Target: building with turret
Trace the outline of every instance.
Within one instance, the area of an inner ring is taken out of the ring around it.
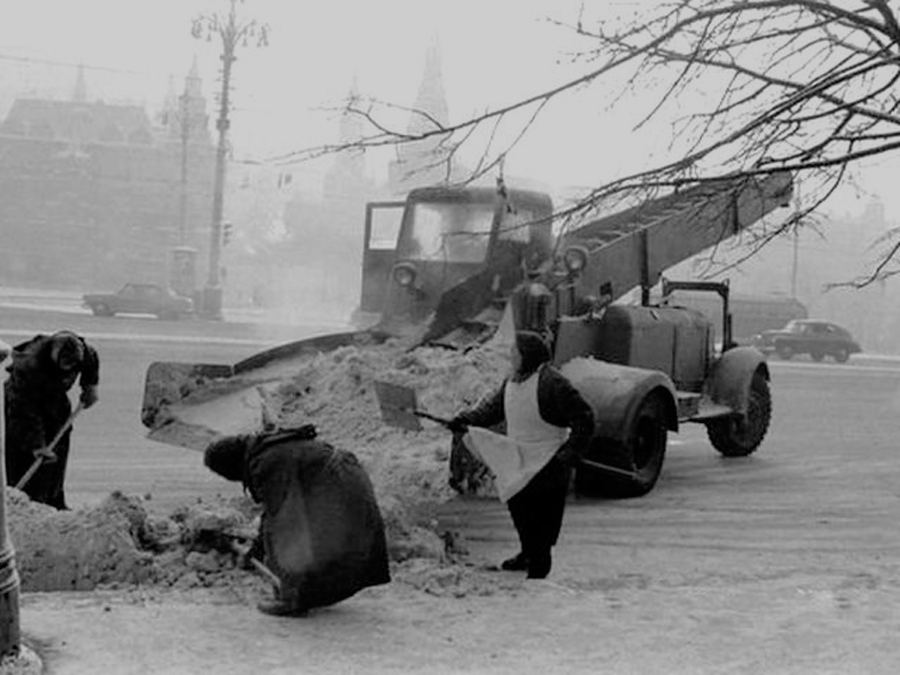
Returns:
[[[79,68],[71,97],[65,101],[46,98],[17,98],[0,125],[0,226],[4,234],[4,245],[0,251],[0,284],[80,290],[117,286],[127,281],[168,283],[171,249],[182,243],[204,249],[211,201],[214,152],[206,125],[206,103],[195,67],[187,77],[179,108],[164,110],[161,120],[152,120],[143,106],[91,100],[83,68]]]

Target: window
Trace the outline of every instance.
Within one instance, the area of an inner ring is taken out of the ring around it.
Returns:
[[[513,241],[518,241],[527,244],[531,239],[530,235],[531,231],[530,225],[534,223],[536,216],[531,210],[523,209],[517,209],[515,213],[508,213],[504,215],[499,235],[501,239]]]
[[[383,250],[393,250],[397,244],[397,240],[402,221],[403,207],[376,207],[372,209],[371,226],[368,244],[368,249]]]
[[[428,260],[443,260],[449,262],[480,262],[485,259],[490,238],[494,209],[492,203],[480,204],[457,202],[455,203],[420,203],[415,205],[407,250],[402,252],[412,258]]]

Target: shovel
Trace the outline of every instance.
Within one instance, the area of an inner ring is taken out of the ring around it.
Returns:
[[[260,575],[272,584],[280,593],[281,587],[281,581],[277,575],[261,561],[251,556],[248,557],[248,552],[251,550],[249,546],[242,546],[237,542],[232,540],[229,545],[233,552],[239,556],[246,557]]]
[[[26,472],[21,478],[15,486],[16,489],[22,490],[47,458],[47,454],[52,452],[62,437],[71,427],[75,419],[83,409],[83,404],[79,402],[64,424],[53,438],[44,448],[39,451],[40,453]]]
[[[422,427],[419,419],[423,418],[437,423],[449,429],[451,424],[449,419],[439,417],[418,409],[415,392],[412,388],[382,381],[374,381],[375,386],[383,421],[388,425],[412,431],[420,431]]]
[[[392,426],[412,431],[418,431],[422,429],[419,419],[422,418],[431,420],[449,429],[450,425],[450,420],[436,416],[418,409],[415,390],[411,388],[382,381],[375,381],[375,386],[384,422]],[[580,462],[591,467],[633,479],[639,477],[636,472],[592,460],[582,459]]]

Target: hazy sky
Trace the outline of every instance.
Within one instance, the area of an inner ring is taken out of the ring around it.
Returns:
[[[417,93],[429,42],[440,40],[445,91],[453,120],[504,103],[583,71],[567,62],[567,52],[578,47],[571,32],[547,22],[548,17],[571,23],[577,18],[579,0],[245,0],[238,10],[270,25],[270,45],[265,48],[240,48],[234,70],[232,141],[236,157],[260,159],[336,140],[335,118],[320,109],[339,104],[354,85],[360,93],[411,106]],[[227,11],[228,0],[5,0],[0,36],[0,95],[7,106],[16,95],[68,95],[79,63],[86,65],[89,98],[144,103],[152,113],[164,97],[172,76],[179,92],[192,59],[196,57],[212,112],[221,45],[191,38],[191,18],[202,12]],[[667,128],[630,133],[641,101],[625,100],[611,114],[606,107],[613,92],[596,87],[551,105],[539,126],[509,158],[506,171],[561,186],[596,184],[651,162],[653,150],[663,147]],[[606,1],[602,2],[603,12],[631,14],[653,2]],[[891,201],[893,178],[885,172],[868,183]]]
[[[551,25],[546,18],[574,21],[579,3],[572,0],[454,0],[327,0],[246,0],[238,9],[270,25],[270,45],[266,48],[240,48],[234,70],[232,141],[239,156],[266,157],[335,140],[334,118],[320,109],[338,104],[355,83],[359,92],[404,105],[412,105],[422,76],[427,46],[436,38],[441,46],[444,84],[452,118],[458,118],[533,92],[536,86],[558,82],[568,69],[565,51],[573,47],[571,31]],[[19,74],[17,78],[0,78],[6,100],[24,77],[32,95],[51,95],[49,89],[74,80],[76,64],[85,64],[90,98],[112,101],[131,100],[153,106],[164,97],[171,75],[180,89],[191,60],[196,56],[208,97],[216,93],[220,46],[190,37],[191,18],[200,13],[227,9],[227,0],[30,0],[7,4],[8,17],[0,25],[0,69]],[[566,184],[593,182],[596,167],[609,166],[609,156],[620,152],[608,144],[622,137],[602,115],[602,97],[599,93],[560,117],[551,109],[538,134],[509,159],[508,170]],[[632,11],[633,2],[611,3],[612,11]],[[597,143],[585,147],[585,136]]]

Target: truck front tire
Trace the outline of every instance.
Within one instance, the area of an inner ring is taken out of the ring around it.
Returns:
[[[661,473],[667,442],[667,424],[665,403],[659,395],[651,394],[642,401],[634,419],[632,430],[626,443],[607,442],[614,444],[613,448],[601,446],[592,458],[589,452],[587,459],[594,459],[598,462],[634,472],[632,478],[581,463],[576,469],[575,482],[576,492],[587,496],[607,498],[630,498],[644,496],[653,489]]]
[[[707,423],[707,434],[712,445],[725,457],[740,457],[750,455],[758,448],[767,432],[771,418],[772,407],[771,394],[768,381],[764,375],[757,371],[751,381],[746,414],[713,420]]]

